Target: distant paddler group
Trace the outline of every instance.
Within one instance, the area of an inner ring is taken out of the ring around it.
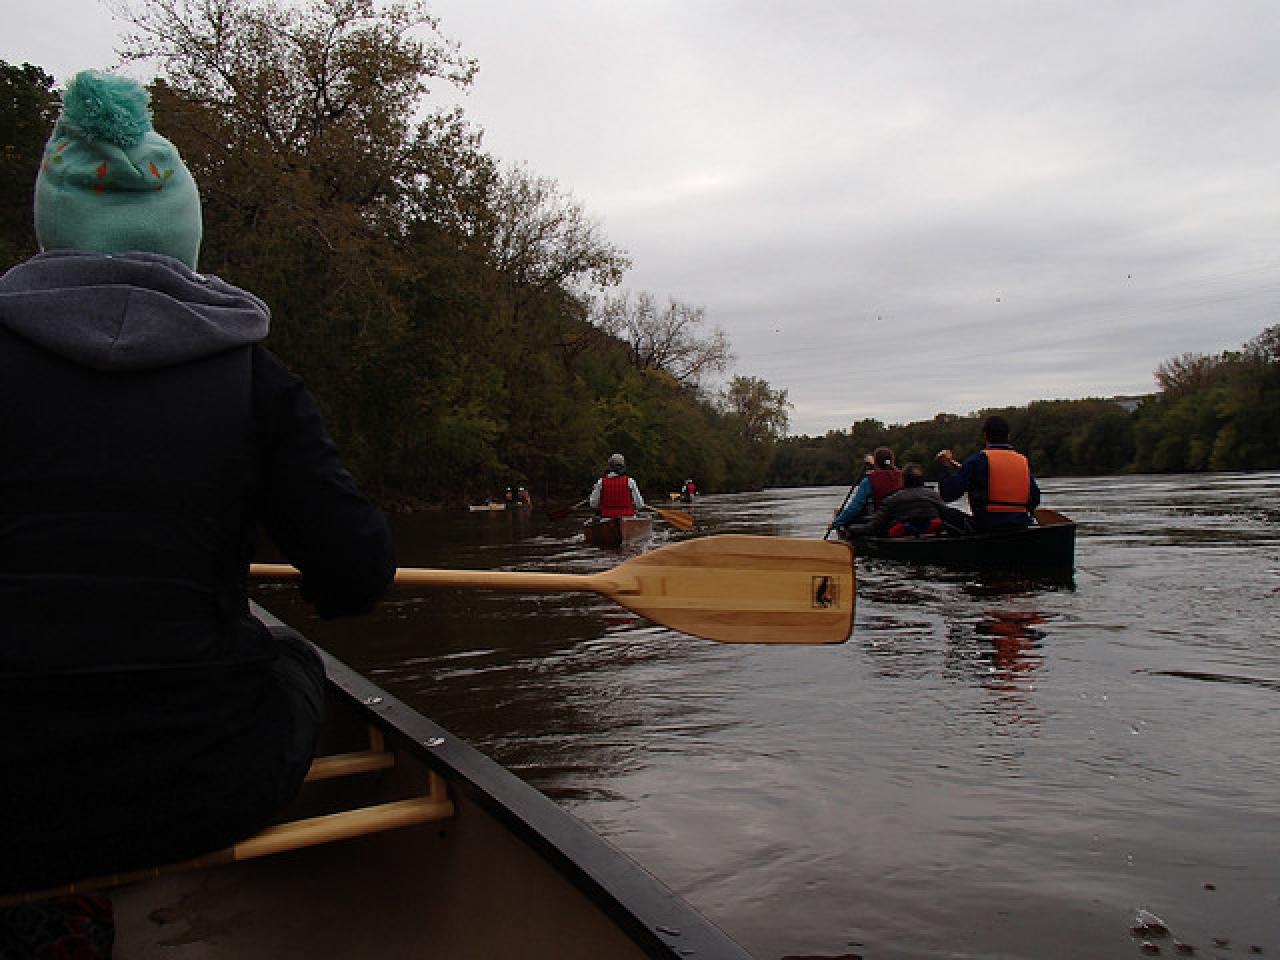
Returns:
[[[484,503],[469,505],[468,509],[473,512],[515,510],[526,509],[532,507],[532,499],[527,489],[522,486],[515,488],[507,487],[502,500],[487,499]]]
[[[1039,508],[1041,493],[1026,457],[1009,445],[1009,424],[1000,416],[990,416],[982,423],[982,447],[959,463],[948,448],[939,452],[935,459],[946,471],[934,489],[927,486],[923,465],[909,462],[899,470],[889,447],[879,447],[866,460],[863,475],[855,482],[826,532],[853,542],[863,554],[979,568],[1041,569],[1070,570],[1074,567],[1075,524],[1061,514]],[[969,514],[947,504],[967,494]]]
[[[697,489],[693,479],[687,479],[681,487],[680,491],[671,493],[669,498],[673,501],[679,501],[689,504],[693,503],[697,495]]]

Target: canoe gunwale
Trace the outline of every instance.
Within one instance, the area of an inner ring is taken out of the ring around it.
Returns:
[[[317,646],[326,671],[331,694],[338,694],[364,713],[394,744],[443,777],[451,790],[458,791],[529,846],[579,890],[651,957],[676,959],[691,956],[729,960],[752,960],[747,952],[649,872],[555,802],[442,727],[410,707]],[[252,611],[271,631],[297,633],[255,603]]]

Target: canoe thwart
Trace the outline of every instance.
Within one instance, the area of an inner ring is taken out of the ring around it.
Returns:
[[[386,749],[383,734],[377,727],[368,726],[369,747],[367,750],[331,755],[314,758],[304,782],[310,782],[379,771],[395,767],[395,753]]]
[[[55,888],[0,897],[0,908],[79,893],[102,890],[172,874],[190,872],[401,828],[448,819],[456,812],[444,780],[434,772],[428,771],[426,792],[419,796],[376,804],[275,824],[230,847],[185,861],[77,881]],[[394,765],[394,754],[384,750],[373,750],[315,758],[307,781],[385,769]],[[371,729],[371,740],[374,734],[381,740],[381,734]]]
[[[334,813],[275,825],[232,847],[211,856],[220,858],[213,863],[232,862],[281,853],[312,846],[450,818],[454,812],[453,803],[445,798],[443,784],[428,789],[427,795]]]

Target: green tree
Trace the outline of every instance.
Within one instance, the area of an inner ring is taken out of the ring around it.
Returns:
[[[53,78],[39,67],[26,63],[19,66],[0,60],[0,271],[29,258],[38,251],[33,219],[34,183],[46,143],[59,109],[60,99],[55,91]]]
[[[786,434],[789,426],[789,410],[791,406],[785,389],[774,390],[766,381],[760,378],[739,375],[733,378],[725,391],[724,406],[737,422],[741,439],[754,444],[775,442]]]
[[[179,145],[201,188],[206,224],[201,266],[255,291],[273,306],[272,346],[306,377],[326,409],[332,428],[360,472],[379,486],[410,451],[422,449],[421,440],[407,435],[406,416],[429,400],[417,395],[418,367],[432,338],[412,308],[421,274],[438,263],[409,255],[408,250],[463,256],[461,241],[432,242],[473,223],[493,165],[479,150],[479,138],[456,111],[424,111],[423,99],[436,82],[466,87],[476,66],[436,33],[437,22],[418,1],[377,7],[371,0],[307,0],[297,5],[258,0],[153,0],[126,12],[134,27],[126,38],[125,57],[159,64],[163,77],[152,87],[157,126]]]
[[[738,375],[731,380],[724,393],[723,407],[734,435],[737,454],[732,463],[732,481],[737,488],[755,489],[762,486],[767,476],[776,444],[788,431],[790,406],[785,389],[775,390],[762,378]]]

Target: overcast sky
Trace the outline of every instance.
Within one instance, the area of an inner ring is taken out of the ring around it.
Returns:
[[[1280,2],[1158,0],[1038,2],[1034,0],[787,0],[433,0],[443,33],[481,64],[477,82],[462,103],[494,155],[559,181],[635,262],[623,286],[705,308],[709,323],[728,332],[739,372],[788,390],[794,433],[819,434],[870,417],[894,423],[1035,400],[1150,392],[1156,365],[1174,355],[1235,349],[1280,318]],[[39,5],[1,0],[0,60],[36,62],[61,80],[79,67],[111,65],[118,26],[95,0]]]

